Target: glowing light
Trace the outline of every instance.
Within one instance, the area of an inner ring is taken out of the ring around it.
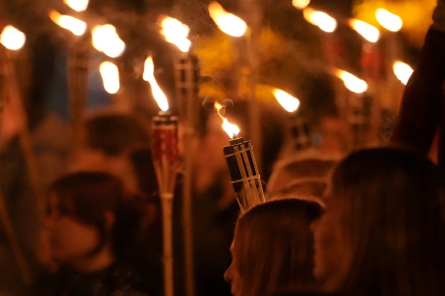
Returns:
[[[379,30],[375,27],[367,23],[360,20],[354,19],[350,19],[349,22],[350,26],[367,40],[371,42],[375,42],[380,38],[380,34]]]
[[[84,11],[87,9],[89,2],[89,0],[64,0],[64,3],[74,10],[79,12]]]
[[[368,87],[368,86],[366,82],[347,72],[339,69],[335,70],[335,75],[341,79],[349,90],[356,93],[362,93],[366,91]]]
[[[382,8],[380,8],[376,10],[376,18],[380,25],[381,25],[385,28],[390,31],[395,32],[399,31],[402,27],[403,23],[402,19],[398,16]]]
[[[230,123],[225,117],[221,115],[220,111],[223,106],[216,101],[214,105],[216,109],[218,114],[223,121],[222,128],[226,131],[230,138],[232,138],[232,139],[238,135],[240,131],[238,127],[238,126],[235,125]]]
[[[116,31],[115,27],[109,24],[98,26],[94,27],[92,31],[92,41],[93,45],[97,50],[102,52],[108,56],[114,58],[120,56],[124,52],[125,48],[125,44],[119,37]]]
[[[154,76],[154,65],[153,60],[151,56],[148,56],[145,62],[144,68],[143,79],[149,82],[150,83],[153,95],[161,110],[165,111],[169,110],[169,105],[167,99],[165,95],[160,88]]]
[[[310,0],[293,0],[292,3],[295,8],[299,9],[303,9],[307,7],[310,3]]]
[[[333,18],[327,14],[323,12],[314,10],[310,8],[305,8],[303,11],[303,15],[306,20],[310,23],[317,26],[322,30],[329,33],[334,32],[337,27],[337,21]]]
[[[409,79],[413,72],[413,69],[407,64],[400,61],[396,61],[393,65],[393,70],[396,76],[402,83],[406,85]]]
[[[119,76],[119,72],[117,67],[115,64],[106,61],[106,62],[101,63],[100,67],[99,68],[103,81],[104,88],[108,93],[113,94],[117,93],[120,87]]]
[[[18,50],[23,47],[23,46],[25,42],[26,38],[25,34],[10,25],[7,25],[3,30],[0,37],[0,43],[7,48],[11,50]]]
[[[300,101],[296,98],[285,92],[279,89],[275,89],[273,92],[275,97],[284,109],[289,112],[293,112],[297,110],[298,109],[300,105]]]
[[[232,14],[227,12],[223,8],[219,3],[214,1],[210,3],[208,7],[210,16],[221,30],[222,31],[230,36],[239,37],[244,35],[247,29],[247,25],[243,20]]]
[[[161,21],[162,30],[161,33],[165,36],[167,41],[174,44],[183,52],[188,52],[191,45],[191,41],[187,39],[189,31],[189,27],[183,24],[177,20],[173,18],[166,16]]]
[[[73,17],[65,15],[61,15],[61,14],[54,10],[49,11],[49,17],[57,24],[61,27],[70,31],[75,35],[79,36],[83,34],[85,34],[84,33],[86,29],[86,23]]]

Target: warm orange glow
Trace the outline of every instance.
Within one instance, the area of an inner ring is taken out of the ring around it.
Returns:
[[[117,34],[115,27],[109,24],[104,25],[93,27],[92,34],[92,42],[94,47],[99,51],[103,52],[108,56],[114,58],[120,56],[124,52],[125,48],[125,43],[121,40]]]
[[[165,16],[161,21],[162,31],[161,33],[165,36],[167,41],[174,44],[183,52],[188,52],[192,43],[187,38],[189,31],[189,27],[183,24],[177,20],[171,17]]]
[[[215,100],[215,104],[214,105],[216,109],[218,114],[223,121],[222,128],[226,131],[230,138],[232,138],[232,139],[238,135],[240,131],[238,127],[236,125],[229,123],[227,119],[223,116],[221,115],[220,111],[223,106],[217,102]]]
[[[413,72],[413,69],[407,64],[400,61],[396,61],[393,66],[393,70],[396,76],[402,83],[406,85],[409,79]]]
[[[18,50],[23,47],[23,46],[25,42],[26,38],[25,34],[10,25],[7,25],[3,30],[0,37],[0,43],[7,48],[11,50]]]
[[[106,61],[106,62],[101,63],[100,68],[99,68],[103,81],[104,88],[108,93],[113,94],[117,93],[120,87],[119,76],[119,72],[117,67],[115,64]]]
[[[151,56],[148,56],[145,62],[144,68],[143,79],[149,82],[150,83],[153,95],[161,110],[165,111],[169,110],[169,105],[167,99],[165,95],[160,88],[154,76],[154,65],[153,60]]]
[[[247,29],[247,25],[243,20],[232,14],[225,11],[223,7],[217,2],[213,1],[208,6],[210,16],[221,30],[222,31],[230,36],[239,37],[244,35]]]
[[[402,27],[403,23],[402,19],[398,16],[394,14],[393,14],[385,9],[381,8],[380,8],[376,10],[376,18],[380,25],[381,25],[385,28],[390,31],[395,32],[399,31]]]
[[[298,109],[300,105],[300,101],[296,98],[285,92],[279,89],[275,89],[273,92],[275,97],[284,109],[289,112],[293,112],[297,110]]]
[[[343,70],[337,69],[336,69],[334,74],[343,81],[346,87],[351,91],[357,93],[362,93],[366,91],[368,87],[366,82],[347,72]]]
[[[74,34],[78,36],[83,35],[86,29],[86,23],[73,17],[65,15],[61,15],[61,14],[54,10],[49,11],[49,17],[57,24],[61,27],[66,29],[70,31]]]
[[[310,0],[293,0],[292,3],[295,8],[299,9],[303,9],[307,7],[310,3]]]
[[[64,3],[74,10],[79,12],[84,11],[87,9],[89,2],[89,0],[64,0]]]
[[[334,32],[337,27],[337,21],[326,13],[309,8],[305,8],[303,11],[303,15],[306,20],[307,21],[312,24],[317,26],[322,30],[329,33]]]
[[[361,35],[367,40],[371,42],[375,42],[380,38],[380,34],[379,30],[375,27],[367,23],[360,20],[354,19],[350,19],[349,21],[349,25],[357,32]]]

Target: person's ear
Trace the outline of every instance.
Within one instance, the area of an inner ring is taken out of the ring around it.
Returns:
[[[115,216],[110,210],[106,210],[104,214],[105,225],[105,229],[107,232],[111,230],[115,222]]]

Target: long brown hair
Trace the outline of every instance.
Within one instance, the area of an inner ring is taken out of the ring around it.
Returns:
[[[425,157],[406,150],[391,148],[375,148],[358,151],[351,154],[338,165],[333,175],[331,194],[334,203],[338,203],[340,230],[352,252],[349,270],[339,287],[345,295],[444,295],[444,246],[443,201],[444,195],[442,175],[437,167]]]
[[[321,213],[321,207],[317,202],[294,199],[278,199],[258,205],[250,209],[239,218],[237,222],[233,247],[233,255],[236,268],[242,279],[242,296],[252,296],[271,295],[279,289],[293,287],[302,287],[313,283],[312,271],[313,265],[313,237],[309,227],[310,222],[317,218]]]

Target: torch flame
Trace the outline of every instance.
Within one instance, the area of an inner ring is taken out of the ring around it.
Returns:
[[[337,21],[333,18],[327,14],[323,12],[314,10],[310,8],[305,8],[303,11],[303,15],[306,20],[310,23],[317,26],[322,30],[329,33],[334,32],[337,27]]]
[[[115,64],[106,61],[106,62],[101,63],[100,68],[99,68],[103,81],[104,88],[108,93],[113,94],[117,93],[120,87],[119,78],[119,72],[117,67]]]
[[[381,26],[382,25],[385,28],[390,31],[395,32],[399,31],[402,27],[403,23],[402,19],[398,16],[394,14],[393,14],[385,9],[381,8],[380,8],[376,10],[376,16],[377,20]]]
[[[81,36],[79,35],[85,34],[84,33],[86,29],[86,23],[75,18],[70,16],[65,15],[61,15],[61,14],[54,10],[49,11],[49,17],[57,24],[61,27],[71,31],[74,35]]]
[[[236,125],[229,123],[227,119],[223,116],[221,115],[220,111],[223,106],[217,102],[215,100],[215,104],[214,105],[216,109],[218,114],[223,121],[222,127],[227,133],[231,139],[232,139],[238,135],[240,131],[238,127]]]
[[[234,15],[225,11],[221,5],[217,2],[213,1],[208,6],[209,13],[211,17],[222,31],[230,36],[239,37],[245,34],[247,27],[246,23],[241,19]]]
[[[279,89],[275,89],[273,92],[275,96],[278,101],[286,111],[290,112],[294,112],[295,111],[299,108],[300,102],[298,99],[283,91]]]
[[[0,43],[7,48],[11,50],[18,50],[23,47],[23,46],[25,42],[26,38],[25,34],[10,25],[7,25],[3,30],[0,37]]]
[[[89,0],[64,0],[64,3],[68,5],[69,7],[78,12],[84,11],[87,9],[89,2]]]
[[[409,79],[413,72],[413,69],[407,64],[400,61],[396,61],[393,66],[393,70],[396,76],[402,83],[406,85]]]
[[[160,88],[154,76],[154,65],[153,60],[151,56],[148,56],[145,62],[144,68],[143,79],[149,82],[150,83],[153,95],[159,106],[162,111],[166,111],[169,110],[169,107],[167,99],[165,95]]]
[[[117,34],[115,27],[109,24],[98,26],[94,27],[92,31],[92,42],[94,47],[99,51],[103,52],[108,56],[114,58],[120,56],[124,52],[125,48],[125,43],[121,40]]]
[[[379,30],[375,27],[367,23],[360,20],[354,19],[350,19],[349,21],[349,25],[357,32],[361,35],[367,40],[371,42],[375,42],[380,38],[380,34]]]
[[[183,24],[177,20],[173,18],[166,16],[161,21],[162,31],[161,33],[165,36],[167,41],[174,44],[183,52],[188,52],[191,45],[191,41],[187,39],[189,31],[189,27]]]
[[[362,93],[366,91],[368,87],[366,82],[347,72],[343,70],[338,69],[335,71],[335,75],[341,79],[349,90],[356,93]]]
[[[295,8],[299,9],[303,9],[307,7],[310,3],[310,0],[293,0],[292,3]]]

